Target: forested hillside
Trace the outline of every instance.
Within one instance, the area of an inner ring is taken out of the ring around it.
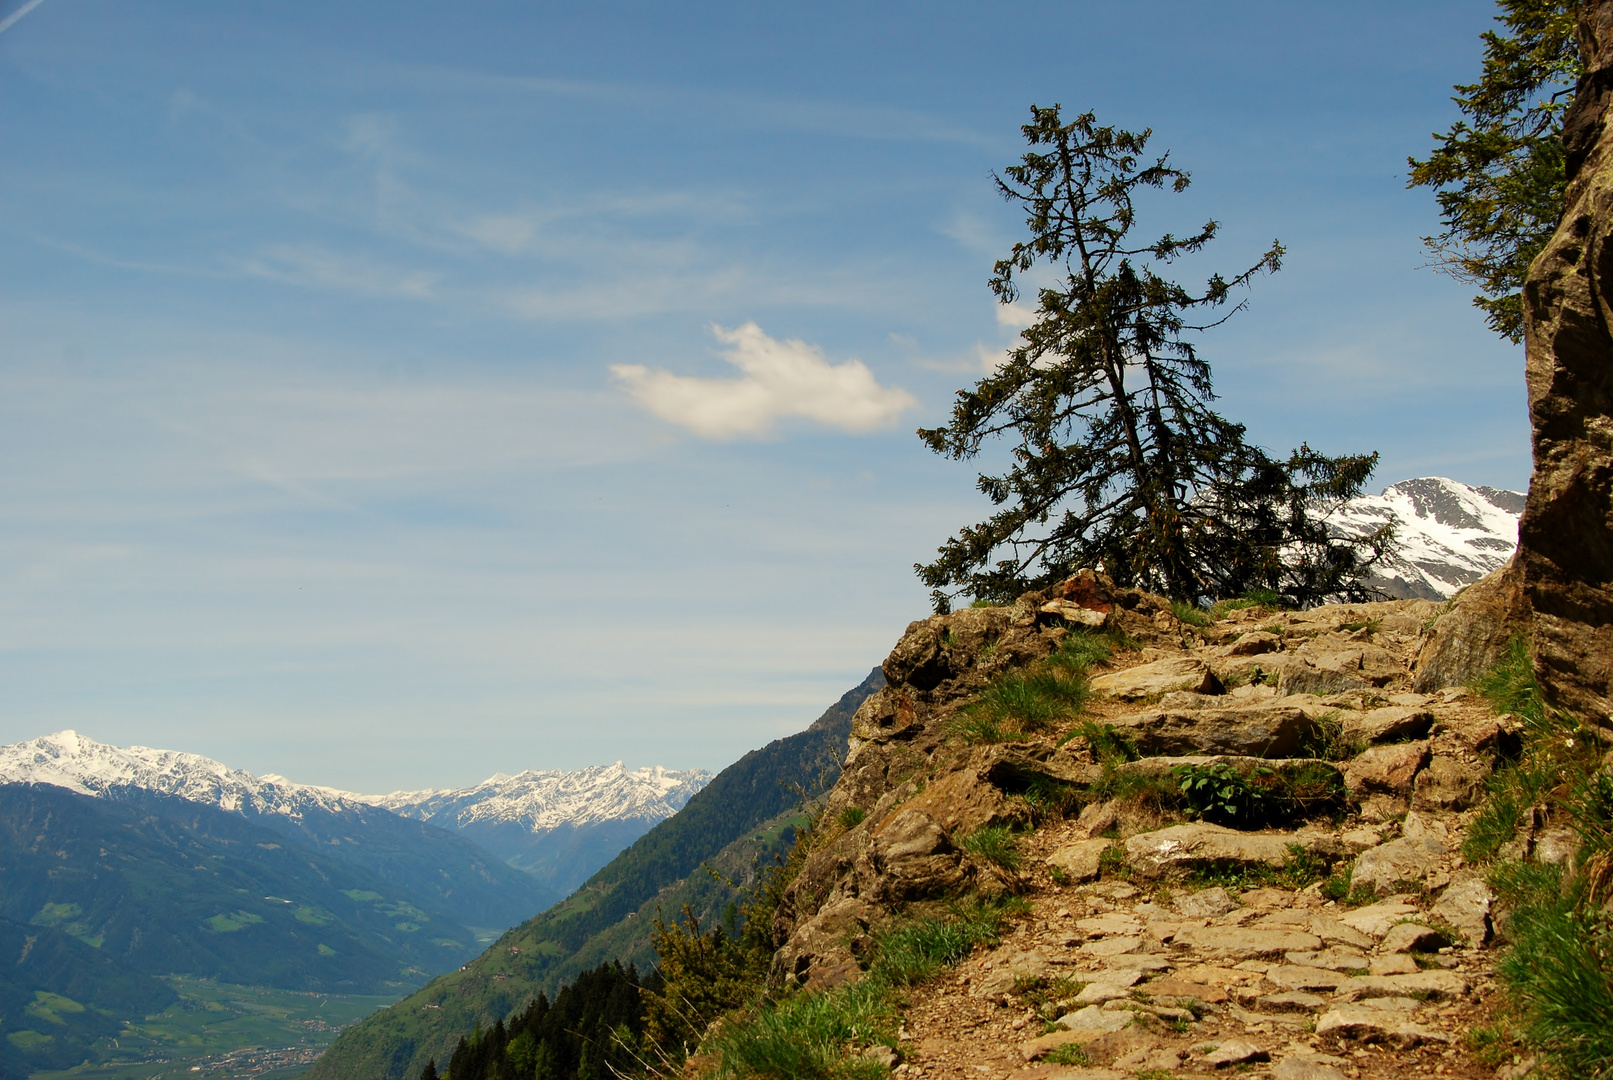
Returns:
[[[345,1032],[310,1072],[310,1080],[334,1080],[351,1076],[416,1077],[429,1059],[444,1059],[461,1037],[525,1007],[540,992],[555,993],[564,981],[609,958],[594,942],[604,934],[623,955],[641,955],[651,929],[639,911],[666,891],[666,902],[682,906],[671,890],[688,882],[684,896],[701,906],[721,906],[730,896],[718,881],[706,887],[700,868],[737,841],[751,840],[759,857],[788,845],[788,812],[836,782],[853,714],[864,699],[884,684],[877,668],[803,732],[771,743],[723,770],[678,813],[644,835],[566,900],[507,933],[481,956],[461,970],[437,978],[416,994]]]

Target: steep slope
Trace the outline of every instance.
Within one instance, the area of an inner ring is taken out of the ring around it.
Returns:
[[[142,747],[115,747],[66,731],[0,748],[0,783],[44,784],[97,798],[136,790],[170,796],[230,813],[281,835],[283,841],[314,849],[387,882],[388,892],[413,905],[448,913],[454,922],[486,930],[485,938],[553,904],[562,895],[501,862],[465,838],[424,822],[406,819],[351,795],[331,789],[296,784],[276,776],[259,777],[196,754]]]
[[[782,848],[789,813],[807,796],[835,783],[854,712],[884,681],[877,668],[802,733],[772,742],[723,770],[672,817],[653,828],[562,903],[508,932],[481,956],[460,970],[438,978],[409,998],[346,1031],[309,1073],[310,1080],[329,1080],[359,1076],[395,1079],[417,1076],[429,1058],[445,1059],[461,1036],[509,1014],[543,989],[552,993],[562,981],[607,958],[606,941],[623,956],[643,955],[650,928],[640,912],[662,895],[675,904],[679,884],[704,876],[699,868],[738,841],[759,836],[754,849],[759,855]],[[699,881],[684,894],[715,911],[732,896],[719,890],[706,894]],[[728,858],[744,859],[738,848]]]
[[[0,1076],[23,1076],[42,1068],[65,1068],[80,1063],[95,1040],[119,1032],[124,1018],[138,1018],[164,1009],[176,996],[169,987],[59,930],[0,917],[0,1016],[4,1017],[6,1039],[0,1041]]]
[[[379,878],[313,847],[282,843],[280,835],[232,814],[176,797],[125,788],[99,799],[49,785],[0,784],[0,917],[62,931],[129,969],[146,975],[189,974],[231,982],[310,991],[374,993],[402,990],[431,973],[450,968],[477,952],[474,934],[439,908],[417,906]]]
[[[1395,523],[1398,552],[1365,581],[1368,586],[1396,599],[1446,599],[1507,562],[1518,543],[1518,520],[1526,497],[1521,493],[1482,486],[1475,487],[1444,478],[1424,477],[1389,485],[1380,495],[1351,499],[1328,519],[1339,531],[1352,534],[1367,533],[1390,521]]]
[[[546,888],[554,891],[556,900],[572,891],[616,854],[661,821],[673,815],[712,778],[706,770],[677,771],[656,767],[628,770],[620,762],[573,771],[525,771],[514,776],[497,775],[472,788],[408,792],[356,797],[400,815],[458,832],[536,878]]]

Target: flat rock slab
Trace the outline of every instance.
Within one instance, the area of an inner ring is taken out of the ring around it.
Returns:
[[[1232,1039],[1223,1042],[1203,1059],[1204,1063],[1215,1068],[1270,1060],[1270,1053],[1245,1040]]]
[[[1396,924],[1412,919],[1420,919],[1421,913],[1417,907],[1407,903],[1390,900],[1362,907],[1343,915],[1338,921],[1352,929],[1375,938],[1382,938]]]
[[[1317,1022],[1315,1035],[1367,1042],[1384,1042],[1405,1050],[1427,1042],[1448,1043],[1454,1041],[1450,1035],[1417,1025],[1396,1014],[1354,1005],[1340,1005],[1325,1013]]]
[[[1313,1059],[1301,1057],[1289,1057],[1275,1065],[1269,1075],[1274,1080],[1347,1080],[1346,1075],[1329,1064]]]
[[[1089,1037],[1093,1035],[1122,1030],[1130,1024],[1133,1018],[1131,1013],[1117,1010],[1105,1010],[1097,1005],[1091,1005],[1083,1009],[1069,1013],[1059,1018],[1058,1025],[1073,1033],[1081,1033]]]
[[[1142,947],[1142,941],[1139,937],[1123,936],[1115,936],[1089,941],[1079,946],[1079,951],[1085,954],[1100,957],[1112,957],[1136,951]]]
[[[1156,955],[1138,954],[1121,954],[1103,958],[1103,965],[1106,970],[1103,977],[1107,977],[1108,972],[1120,970],[1144,972],[1158,972],[1171,970],[1175,965],[1167,959]]]
[[[1203,927],[1177,935],[1177,942],[1211,954],[1249,958],[1264,957],[1278,957],[1290,951],[1309,951],[1319,949],[1323,942],[1318,938],[1301,930],[1234,927]]]
[[[1416,962],[1411,956],[1402,953],[1385,956],[1375,956],[1370,961],[1368,973],[1372,975],[1385,975],[1410,974],[1420,970]]]
[[[1124,715],[1109,721],[1119,732],[1132,739],[1140,750],[1147,755],[1209,753],[1271,758],[1293,757],[1319,732],[1319,724],[1302,708],[1282,705],[1257,705],[1237,708],[1151,711]]]
[[[1330,945],[1341,945],[1359,949],[1373,948],[1375,939],[1362,931],[1330,916],[1318,914],[1312,917],[1309,930]]]
[[[1217,1004],[1227,1001],[1228,995],[1223,986],[1210,985],[1171,978],[1153,980],[1137,988],[1139,992],[1151,998],[1168,998],[1176,1001],[1195,1000],[1208,1004]]]
[[[1340,971],[1294,964],[1277,965],[1266,972],[1266,978],[1273,983],[1286,989],[1297,991],[1333,991],[1350,981],[1352,976]]]
[[[1122,700],[1135,700],[1176,691],[1187,691],[1208,694],[1219,693],[1222,685],[1205,662],[1191,657],[1173,657],[1092,678],[1090,685],[1093,691]]]
[[[1422,924],[1409,922],[1393,925],[1378,946],[1381,952],[1389,953],[1434,952],[1452,944],[1450,938],[1442,932]]]
[[[1048,865],[1060,869],[1073,883],[1093,880],[1099,876],[1099,863],[1102,853],[1110,846],[1110,841],[1103,839],[1087,839],[1060,847],[1045,860]]]
[[[1206,823],[1192,823],[1136,835],[1125,841],[1127,860],[1134,872],[1145,878],[1158,878],[1174,872],[1214,863],[1281,866],[1292,856],[1288,846],[1299,841],[1293,833],[1247,833]]]
[[[1141,921],[1135,916],[1119,912],[1110,912],[1103,915],[1076,920],[1076,928],[1090,935],[1138,934],[1142,927]]]
[[[1212,918],[1238,909],[1241,904],[1230,896],[1224,888],[1217,886],[1175,897],[1171,903],[1177,912],[1188,918]]]
[[[1284,1012],[1312,1012],[1322,1009],[1327,1000],[1315,994],[1296,990],[1261,996],[1256,1002],[1259,1007],[1266,1010]]]
[[[1439,867],[1440,859],[1445,859],[1445,845],[1431,837],[1403,837],[1398,840],[1392,840],[1355,856],[1355,867],[1349,880],[1355,885],[1367,885],[1380,891],[1386,891],[1403,882],[1411,883],[1422,882]]]
[[[1292,965],[1336,971],[1363,971],[1369,968],[1370,960],[1364,953],[1351,949],[1334,947],[1312,952],[1292,952],[1285,955],[1285,960]]]
[[[1467,993],[1469,981],[1459,973],[1440,970],[1430,970],[1405,974],[1381,976],[1371,975],[1352,977],[1339,987],[1338,994],[1341,1000],[1354,1001],[1362,998],[1405,997],[1423,1001],[1449,1001],[1459,999]]]

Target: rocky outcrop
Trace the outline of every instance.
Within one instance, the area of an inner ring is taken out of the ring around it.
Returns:
[[[1560,224],[1531,266],[1523,291],[1526,343],[1526,373],[1534,469],[1519,528],[1519,547],[1513,562],[1489,587],[1456,605],[1450,628],[1438,628],[1418,669],[1419,686],[1456,682],[1482,669],[1511,634],[1527,632],[1543,689],[1555,705],[1598,718],[1613,710],[1613,329],[1613,126],[1607,119],[1613,104],[1613,3],[1602,1],[1583,5],[1578,33],[1586,70],[1565,122],[1564,138],[1569,182]]]

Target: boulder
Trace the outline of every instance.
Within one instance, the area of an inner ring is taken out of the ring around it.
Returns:
[[[1386,685],[1404,674],[1404,666],[1393,654],[1382,648],[1338,634],[1329,633],[1317,636],[1294,652],[1281,674],[1278,691],[1285,694],[1311,693],[1319,696]]]
[[[942,828],[922,810],[907,808],[899,811],[874,834],[867,858],[871,889],[880,899],[899,902],[940,896],[958,890],[969,878],[961,855]]]
[[[1429,744],[1425,741],[1371,747],[1350,762],[1345,772],[1345,784],[1352,797],[1358,800],[1364,795],[1375,793],[1404,796],[1411,792],[1416,775],[1429,760]]]
[[[1108,723],[1133,741],[1144,754],[1220,754],[1272,758],[1294,757],[1319,734],[1319,724],[1303,709],[1289,706],[1260,704],[1251,706],[1217,709],[1148,711],[1119,716]]]
[[[1414,664],[1413,685],[1420,692],[1428,693],[1447,687],[1464,687],[1476,681],[1503,658],[1511,640],[1527,629],[1527,609],[1523,594],[1509,566],[1495,571],[1458,593],[1445,612],[1439,615]]]
[[[1262,631],[1252,631],[1241,634],[1233,643],[1225,647],[1224,656],[1255,656],[1280,651],[1282,647],[1282,639],[1276,635]]]
[[[1281,833],[1247,833],[1207,823],[1190,823],[1136,835],[1125,841],[1127,861],[1135,873],[1144,878],[1155,878],[1205,865],[1227,863],[1245,865],[1282,866],[1291,856],[1289,845],[1296,842],[1296,835]]]
[[[1420,883],[1436,870],[1446,852],[1445,845],[1430,837],[1414,838],[1403,837],[1361,853],[1355,861],[1352,879],[1352,885],[1373,887],[1382,892],[1388,892],[1400,882]]]
[[[1077,603],[1062,599],[1055,599],[1042,604],[1039,609],[1041,613],[1055,615],[1070,623],[1091,628],[1101,628],[1109,618],[1107,612],[1084,607]]]
[[[1093,678],[1090,685],[1095,692],[1122,700],[1136,700],[1176,691],[1187,691],[1206,694],[1222,693],[1222,686],[1207,664],[1193,657],[1176,657],[1164,659]]]
[[[1495,896],[1481,876],[1469,872],[1450,883],[1431,910],[1433,915],[1448,924],[1466,939],[1468,945],[1478,947],[1487,943],[1491,936],[1490,910]]]
[[[1451,945],[1452,941],[1444,933],[1420,923],[1407,922],[1394,925],[1380,942],[1379,949],[1385,953],[1433,952]],[[1391,974],[1374,970],[1371,974]]]
[[[1412,805],[1420,809],[1448,811],[1464,810],[1478,802],[1484,791],[1484,776],[1477,768],[1449,756],[1435,755],[1415,778]]]
[[[1079,841],[1060,847],[1045,860],[1048,865],[1061,871],[1069,881],[1078,882],[1088,881],[1098,877],[1100,857],[1110,845],[1110,841],[1099,838]]]
[[[1426,737],[1435,718],[1428,709],[1399,706],[1388,706],[1357,713],[1347,714],[1343,720],[1343,736],[1346,741],[1371,744],[1396,742]]]

